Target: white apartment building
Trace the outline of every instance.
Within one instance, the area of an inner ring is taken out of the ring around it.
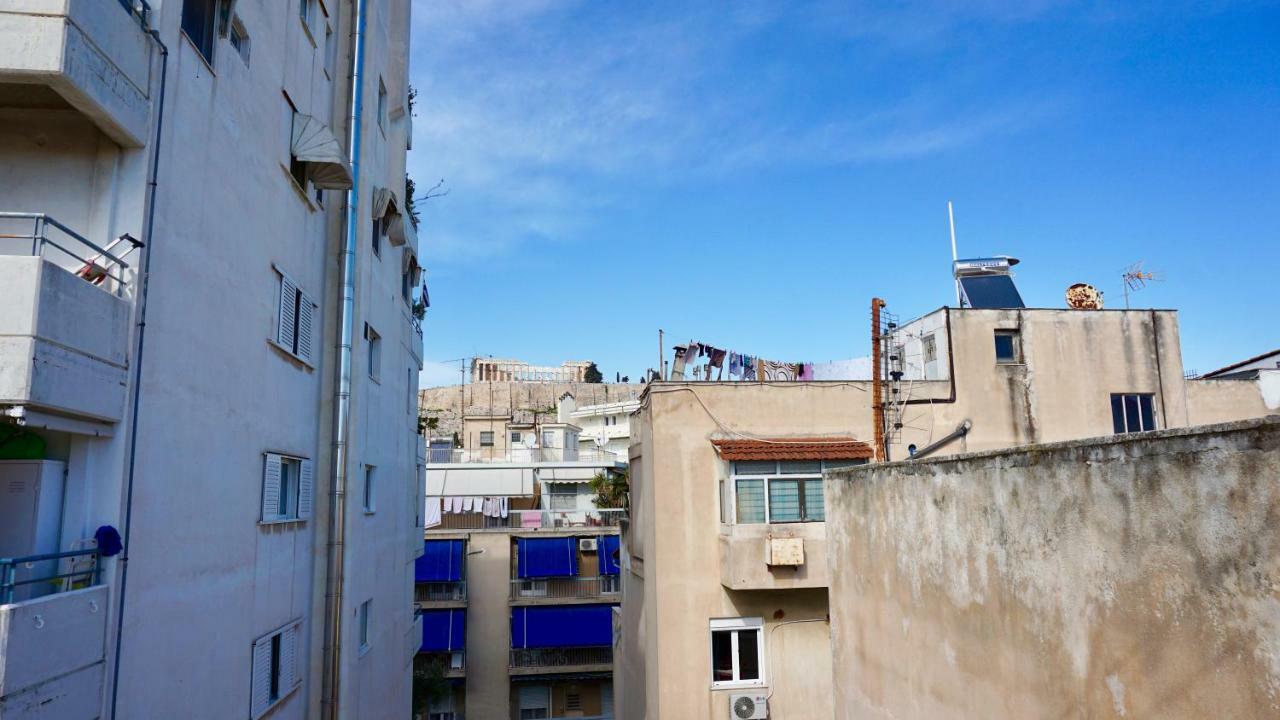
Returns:
[[[578,406],[572,395],[567,394],[561,397],[557,408],[559,421],[573,423],[580,428],[578,438],[581,450],[602,450],[614,453],[620,457],[626,457],[630,443],[630,416],[641,406],[638,398],[608,403]]]
[[[419,498],[424,451],[416,434],[414,400],[423,339],[412,312],[418,263],[416,234],[404,207],[405,153],[412,135],[407,85],[410,0],[0,0],[0,369],[0,483],[12,490],[0,499],[0,717],[17,718],[405,718],[410,712],[411,659],[421,633],[412,610],[413,562],[423,550]]]

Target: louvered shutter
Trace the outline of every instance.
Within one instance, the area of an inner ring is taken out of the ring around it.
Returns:
[[[299,633],[300,625],[293,625],[283,631],[281,639],[280,684],[282,696],[301,681],[298,671],[297,659],[298,655]]]
[[[310,361],[312,358],[312,342],[315,305],[307,295],[301,293],[301,300],[297,308],[298,317],[297,328],[297,356]]]
[[[297,516],[300,519],[310,518],[312,514],[313,503],[314,469],[313,460],[301,460],[300,465]]]
[[[281,476],[281,456],[268,452],[265,456],[261,508],[261,521],[271,521],[276,519],[281,515],[279,504]]]
[[[254,643],[252,655],[251,706],[251,718],[258,718],[268,710],[271,704],[271,636],[267,636]]]
[[[297,287],[287,276],[281,275],[280,287],[277,342],[286,349],[293,351],[295,339],[295,324],[297,309]]]

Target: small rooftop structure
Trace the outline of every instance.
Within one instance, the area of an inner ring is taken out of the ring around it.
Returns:
[[[985,258],[959,259],[953,262],[953,271],[958,288],[961,307],[988,309],[1022,308],[1026,307],[1012,279],[1011,267],[1019,262],[1016,258],[1004,256]]]

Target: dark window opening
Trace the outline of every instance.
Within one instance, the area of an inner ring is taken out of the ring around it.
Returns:
[[[207,62],[211,65],[215,35],[215,21],[217,0],[184,0],[182,9],[181,28]]]
[[[1020,333],[1016,330],[996,330],[994,336],[996,362],[1008,364],[1021,362]]]
[[[274,702],[280,698],[281,660],[281,642],[282,638],[281,634],[277,634],[271,637],[271,657],[270,680],[270,699]]]
[[[1111,394],[1111,404],[1113,419],[1113,431],[1118,434],[1141,432],[1155,430],[1153,394]]]

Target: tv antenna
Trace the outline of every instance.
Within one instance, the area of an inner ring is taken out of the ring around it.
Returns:
[[[1135,292],[1145,288],[1148,282],[1164,280],[1163,275],[1156,272],[1144,271],[1142,267],[1144,261],[1140,260],[1127,268],[1121,276],[1124,283],[1125,308],[1129,310],[1129,296],[1131,291]]]

